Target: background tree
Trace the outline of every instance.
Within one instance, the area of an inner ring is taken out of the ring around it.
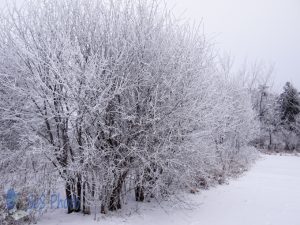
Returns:
[[[279,97],[278,102],[279,106],[281,131],[283,136],[284,136],[285,148],[287,150],[291,150],[295,149],[296,136],[297,124],[297,119],[300,112],[300,99],[299,94],[296,88],[294,88],[292,84],[288,81],[284,87],[284,91]]]
[[[300,101],[299,94],[296,88],[294,88],[292,84],[289,82],[287,82],[284,87],[284,92],[279,96],[279,100],[281,115],[281,119],[283,124],[289,125],[295,122],[297,116],[300,112]]]

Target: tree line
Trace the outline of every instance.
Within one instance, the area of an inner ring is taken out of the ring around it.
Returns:
[[[253,92],[254,108],[257,113],[258,118],[260,122],[260,136],[254,141],[259,148],[274,151],[282,151],[291,152],[300,150],[300,94],[296,88],[288,81],[283,88],[283,92],[279,94],[272,92],[266,84],[260,86]]]

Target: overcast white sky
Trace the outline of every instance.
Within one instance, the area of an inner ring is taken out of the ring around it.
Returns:
[[[195,22],[203,20],[205,33],[216,43],[217,47],[233,56],[237,65],[242,64],[247,57],[248,62],[258,60],[262,60],[267,63],[275,63],[274,82],[274,90],[281,91],[282,87],[286,81],[291,81],[300,91],[300,0],[166,0],[169,6],[174,9],[174,14],[182,18],[194,20]],[[3,6],[6,0],[0,0],[0,7]]]
[[[167,0],[168,4],[173,7],[175,13],[183,18],[188,18],[197,21],[203,20],[205,33],[212,37],[217,46],[227,52],[233,55],[237,64],[242,64],[247,57],[248,61],[262,60],[267,63],[275,63],[274,82],[274,89],[280,92],[286,81],[291,81],[300,91],[300,0]]]

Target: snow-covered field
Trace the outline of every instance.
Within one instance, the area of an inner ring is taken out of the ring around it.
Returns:
[[[170,224],[175,225],[259,225],[300,225],[300,157],[292,156],[264,155],[250,170],[241,177],[235,180],[231,180],[229,184],[216,187],[206,191],[202,191],[198,194],[192,195],[194,204],[189,208],[179,209],[178,207],[162,206],[146,203],[138,205],[139,209],[130,215],[120,212],[116,215],[105,217],[101,216],[95,221],[93,216],[85,216],[78,214],[66,215],[64,211],[56,210],[44,216],[38,223],[38,225],[92,225],[96,224],[101,225],[124,224],[138,225],[145,224],[166,225]]]

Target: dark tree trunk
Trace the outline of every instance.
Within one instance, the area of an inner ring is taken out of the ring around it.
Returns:
[[[272,134],[273,133],[269,132],[269,148],[268,146],[269,150],[272,150],[272,144],[273,146],[272,139]]]
[[[286,151],[290,151],[290,148],[288,143],[285,144],[285,149]]]
[[[127,172],[125,172],[118,178],[109,197],[107,202],[103,202],[101,206],[101,213],[106,213],[106,209],[107,209],[110,211],[115,211],[119,209],[121,209],[121,195],[122,189],[125,179],[127,175]],[[107,204],[107,208],[106,207]]]
[[[86,187],[85,183],[83,183],[82,198],[82,209],[84,214],[88,214],[86,212]]]
[[[135,189],[135,195],[136,201],[141,202],[143,202],[145,197],[144,194],[144,187],[140,185],[137,185]]]
[[[108,209],[111,211],[115,211],[119,209],[121,209],[121,201],[120,194],[121,196],[122,183],[118,182],[117,186],[114,189],[110,197]]]
[[[82,197],[82,209],[84,214],[88,214],[92,213],[90,211],[90,207],[87,205],[86,200],[86,195],[87,191],[90,191],[88,190],[87,189],[87,184],[88,183],[84,182],[82,188],[83,186]]]
[[[66,184],[66,191],[65,189],[66,193],[67,204],[68,210],[68,214],[72,213],[74,211],[73,206],[72,198],[71,185],[69,181],[67,181]]]
[[[81,197],[82,185],[82,181],[81,176],[82,175],[78,174],[77,179],[77,185],[76,183],[77,189],[77,195],[75,201],[75,212],[80,212],[81,210]]]

